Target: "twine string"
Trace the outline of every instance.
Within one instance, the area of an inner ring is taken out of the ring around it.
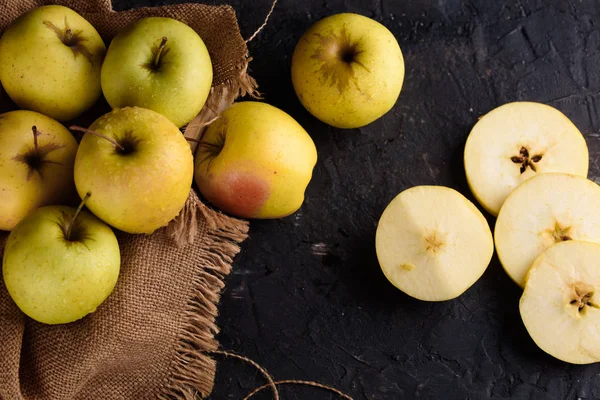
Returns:
[[[274,10],[278,0],[274,0],[268,13],[262,25],[253,33],[251,37],[245,40],[246,43],[248,43],[254,39],[266,26],[270,17]]]
[[[242,361],[254,367],[264,376],[268,383],[257,388],[248,394],[243,400],[247,400],[263,390],[267,388],[271,388],[275,400],[280,400],[279,393],[277,387],[279,385],[301,385],[313,387],[325,390],[336,394],[341,398],[347,400],[353,400],[353,398],[333,387],[321,384],[313,381],[297,380],[288,380],[274,381],[273,379],[266,369],[262,367],[254,361],[246,357],[225,351],[215,350],[207,353],[221,355]]]
[[[274,398],[276,400],[280,400],[279,393],[273,379],[267,371],[262,367],[251,359],[226,351],[215,350],[208,353],[222,355],[228,357],[237,359],[255,367],[265,378],[269,383],[265,386],[271,388],[273,392]]]
[[[348,400],[353,400],[353,398],[345,394],[339,390],[332,387],[315,382],[311,381],[295,380],[283,380],[274,382],[274,385],[287,385],[285,384],[294,385],[301,385],[314,387],[318,388],[335,393],[341,398]],[[254,390],[242,400],[247,400],[249,399],[259,392],[271,386],[268,383]]]

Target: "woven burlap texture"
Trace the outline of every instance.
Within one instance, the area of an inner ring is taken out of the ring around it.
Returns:
[[[0,400],[140,399],[194,399],[207,396],[212,390],[216,362],[205,353],[217,348],[215,320],[220,293],[224,286],[223,280],[230,271],[232,259],[239,250],[239,243],[247,237],[247,222],[228,217],[205,206],[192,190],[185,208],[177,220],[150,236],[117,233],[121,247],[122,263],[120,278],[114,292],[96,312],[75,323],[59,326],[46,326],[26,318],[15,305],[0,280]],[[37,0],[3,0],[0,10],[0,31],[4,30],[17,16],[37,6],[48,4],[62,4],[78,11],[95,26],[107,44],[119,29],[138,18],[146,16],[169,16],[185,22],[198,32],[208,47],[214,70],[214,83],[207,105],[186,131],[187,136],[199,138],[204,125],[237,97],[255,91],[255,83],[246,73],[248,61],[246,45],[240,34],[235,12],[231,7],[185,4],[114,12],[109,0],[59,0],[50,2]],[[0,234],[0,254],[7,235]]]

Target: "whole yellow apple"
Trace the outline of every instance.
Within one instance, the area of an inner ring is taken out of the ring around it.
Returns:
[[[204,42],[194,30],[184,23],[172,18],[160,17],[147,17],[136,21],[122,30],[111,42],[102,67],[101,82],[104,95],[109,104],[114,108],[129,106],[144,107],[160,113],[168,118],[179,127],[186,125],[198,114],[206,102],[211,88],[213,75],[211,59]]]
[[[69,202],[71,196],[75,197],[75,189],[73,181],[73,170],[75,155],[77,151],[77,142],[70,132],[58,122],[46,116],[32,111],[18,110],[0,114],[0,230],[12,230],[18,222],[33,210],[41,206]]]
[[[0,39],[0,79],[8,95],[20,108],[37,111],[60,121],[67,121],[76,117],[93,105],[101,94],[100,75],[102,63],[106,48],[99,34],[90,23],[74,11],[66,7],[54,5],[40,7],[24,14],[12,23]]]
[[[190,192],[193,179],[194,160],[190,146],[179,129],[166,117],[152,110],[136,107],[118,108],[101,117],[92,124],[83,137],[76,155],[74,170],[74,178],[77,191],[82,198],[88,193],[92,194],[85,205],[98,217],[115,228],[130,233],[151,233],[157,229],[167,225],[182,209]]]
[[[20,309],[31,318],[46,324],[61,324],[75,321],[94,311],[112,292],[117,282],[120,271],[120,252],[118,242],[115,235],[110,228],[90,213],[69,207],[59,206],[46,206],[36,210],[23,219],[9,235],[3,257],[3,278],[9,294]]]
[[[212,203],[223,211],[243,218],[280,218],[291,214],[298,210],[304,201],[304,193],[311,178],[317,159],[316,147],[308,133],[290,116],[281,110],[268,104],[257,102],[239,102],[227,108],[215,122],[209,126],[203,136],[196,153],[196,161],[195,180],[202,194]]]
[[[291,69],[293,86],[300,101],[313,116],[330,125],[340,128],[356,128],[369,124],[387,113],[394,105],[401,91],[405,72],[403,55],[396,39],[386,27],[370,18],[361,15],[349,13],[341,13],[324,18],[311,26],[298,43],[293,54]]]

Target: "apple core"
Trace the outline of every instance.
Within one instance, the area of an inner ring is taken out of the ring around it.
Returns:
[[[577,307],[578,312],[582,313],[586,311],[587,307],[600,308],[600,306],[593,301],[594,292],[593,287],[582,282],[578,282],[572,286],[573,292],[573,299],[568,303],[571,305]]]

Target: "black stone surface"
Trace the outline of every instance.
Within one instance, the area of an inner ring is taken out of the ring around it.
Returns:
[[[473,200],[466,183],[462,160],[464,142],[477,117],[508,101],[529,100],[550,104],[564,112],[585,133],[590,149],[590,178],[599,181],[600,173],[600,2],[589,0],[378,0],[280,0],[268,26],[249,46],[254,60],[249,66],[268,102],[293,115],[317,142],[319,160],[302,209],[284,220],[252,222],[251,235],[237,260],[222,299],[219,338],[223,347],[254,359],[280,379],[316,380],[339,387],[357,400],[404,399],[591,399],[600,397],[600,366],[578,366],[561,363],[539,350],[525,331],[518,312],[519,290],[494,259],[483,277],[457,300],[440,303],[425,303],[410,298],[390,285],[379,270],[374,248],[374,236],[379,215],[398,192],[417,184],[449,185]],[[322,17],[344,11],[360,13],[381,22],[395,34],[405,55],[406,73],[403,91],[393,110],[368,127],[345,131],[328,127],[308,114],[297,100],[290,81],[290,61],[295,44],[306,29]],[[264,381],[252,368],[227,359],[220,361],[213,400],[239,399]],[[263,20],[271,0],[233,1],[245,36],[249,36]],[[281,388],[283,399],[331,399],[335,396],[310,388]],[[166,2],[121,0],[114,5],[122,8],[137,4],[158,5]],[[324,255],[313,255],[315,247],[327,249]],[[267,390],[255,399],[271,399]]]

